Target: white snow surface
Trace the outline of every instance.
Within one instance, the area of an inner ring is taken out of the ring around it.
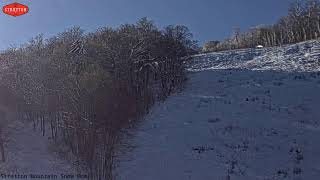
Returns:
[[[50,140],[48,140],[48,136],[42,136],[42,133],[38,131],[33,129],[33,123],[22,121],[17,120],[10,123],[4,135],[6,140],[5,146],[6,162],[0,162],[0,180],[25,179],[27,178],[13,178],[7,175],[17,176],[18,175],[22,176],[27,175],[28,179],[44,179],[42,178],[31,178],[30,174],[35,175],[57,175],[58,179],[63,179],[60,174],[67,175],[75,175],[80,174],[75,167],[76,167],[69,162],[65,160],[63,155],[59,155]]]
[[[203,54],[198,55],[194,56],[193,62],[189,63],[188,71],[199,71],[219,69],[231,69],[229,68],[238,69],[261,70],[269,70],[284,71],[293,72],[291,71],[307,72],[320,71],[320,40],[314,40],[312,41],[305,42],[292,45],[288,45],[281,47],[276,47],[260,49],[249,49],[235,50],[223,52]]]
[[[117,169],[118,179],[125,180],[258,180],[288,179],[315,180],[320,179],[320,145],[319,141],[320,133],[320,75],[319,68],[320,44],[317,40],[281,47],[262,49],[250,49],[198,55],[188,62],[189,79],[184,90],[173,95],[164,102],[156,105],[147,116],[132,133],[134,135],[127,142],[133,147],[130,151],[120,156]]]

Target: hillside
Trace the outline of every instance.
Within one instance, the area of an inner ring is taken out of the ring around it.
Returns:
[[[260,49],[251,49],[235,50],[223,52],[215,53],[202,54],[194,56],[193,61],[188,63],[189,66],[188,71],[200,71],[218,69],[227,69],[231,68],[236,69],[262,70],[291,71],[307,72],[320,71],[320,63],[319,59],[320,53],[320,41],[315,40],[291,45],[287,45],[280,47],[275,47]]]
[[[320,159],[318,155],[320,151],[318,140],[320,133],[320,113],[318,109],[320,105],[320,41],[311,41],[302,43],[280,47],[261,49],[249,49],[197,55],[191,61],[187,62],[189,80],[184,91],[178,92],[170,97],[163,103],[158,103],[135,131],[127,143],[131,144],[132,150],[121,157],[117,170],[120,179],[135,180],[191,179],[195,180],[206,179],[240,180],[293,179],[300,179],[317,180],[320,175]]]
[[[184,90],[176,93],[169,97],[165,102],[156,104],[144,120],[140,121],[136,129],[131,130],[130,135],[125,142],[125,153],[119,153],[119,161],[116,171],[119,179],[131,180],[194,179],[252,180],[281,179],[300,179],[317,180],[320,175],[320,159],[317,155],[320,150],[320,146],[317,140],[320,134],[320,113],[317,109],[320,105],[320,89],[319,54],[320,41],[310,41],[293,45],[263,49],[249,49],[197,55],[186,63],[189,79]],[[0,171],[9,174],[27,174],[31,173],[44,174],[50,173],[55,174],[76,172],[75,168],[71,163],[67,162],[49,145],[47,137],[39,136],[40,132],[33,131],[32,124],[17,122],[10,123],[6,137],[8,137],[6,145],[7,163],[0,166]]]

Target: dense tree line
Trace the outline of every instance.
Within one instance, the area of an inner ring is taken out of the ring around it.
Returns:
[[[281,46],[281,45],[294,43],[320,38],[320,0],[301,0],[299,1],[295,1],[290,7],[287,16],[281,18],[278,22],[273,25],[260,25],[256,27],[252,28],[248,32],[240,33],[240,28],[235,28],[232,37],[229,38],[221,42],[213,41],[206,43],[203,48],[203,51],[208,52],[220,51],[227,50],[245,48],[253,48],[258,45],[262,45],[266,47],[275,46]]]
[[[35,128],[39,126],[43,134],[49,134],[58,145],[62,143],[69,147],[73,155],[80,161],[85,163],[90,171],[93,179],[113,179],[112,173],[114,153],[114,149],[119,141],[119,132],[147,113],[154,102],[165,99],[169,95],[186,80],[182,57],[195,53],[196,43],[192,39],[192,35],[186,26],[169,26],[163,29],[159,29],[149,20],[144,18],[135,24],[126,24],[116,28],[102,28],[87,34],[79,27],[74,27],[48,39],[44,39],[42,35],[36,37],[21,47],[8,49],[0,55],[2,69],[1,73],[2,83],[14,91],[19,98],[18,109],[20,119],[26,119],[34,122]]]

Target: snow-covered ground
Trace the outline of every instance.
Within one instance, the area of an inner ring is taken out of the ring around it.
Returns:
[[[276,47],[261,49],[251,49],[235,50],[223,52],[215,53],[202,54],[194,56],[194,60],[192,62],[188,62],[189,66],[188,71],[199,71],[219,69],[231,69],[229,68],[238,69],[261,70],[267,70],[286,71],[293,72],[291,71],[307,72],[320,71],[320,63],[319,59],[320,55],[320,44],[319,40],[312,40],[314,41],[304,42],[292,45],[288,45],[281,47]]]
[[[5,133],[6,141],[5,145],[6,163],[0,162],[0,180],[25,179],[45,179],[43,178],[31,178],[31,174],[34,175],[33,177],[44,175],[56,175],[58,179],[62,179],[60,175],[78,175],[76,168],[71,163],[66,161],[63,156],[59,155],[48,139],[48,136],[44,136],[38,131],[34,131],[33,123],[27,122],[15,121],[10,123]],[[14,178],[14,176],[20,176],[20,178]],[[28,177],[22,177],[26,175]]]
[[[320,113],[319,109],[320,105],[320,44],[317,40],[295,45],[257,50],[251,49],[199,55],[195,56],[192,61],[187,62],[189,73],[189,80],[185,90],[171,96],[163,103],[157,104],[137,129],[133,132],[134,136],[129,141],[133,149],[120,158],[117,170],[119,180],[183,180],[187,179],[200,180],[250,180],[285,179],[318,180],[320,176]]]

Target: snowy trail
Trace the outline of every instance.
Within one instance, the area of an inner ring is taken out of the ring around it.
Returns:
[[[189,74],[189,80],[184,91],[171,96],[163,103],[156,105],[134,133],[134,137],[129,140],[133,147],[132,151],[124,156],[120,157],[120,163],[117,172],[120,180],[173,180],[182,179],[203,180],[207,179],[228,180],[302,179],[317,180],[320,176],[320,145],[318,140],[320,133],[320,72],[284,72],[267,70],[261,71],[245,70],[250,68],[237,69],[237,67],[245,65],[246,59],[239,59],[234,69],[224,65],[228,64],[234,59],[224,59],[224,61],[216,62],[216,54],[199,56],[192,64],[191,71],[197,71]],[[304,69],[296,58],[297,71]],[[274,70],[281,68],[278,63],[273,63]],[[290,71],[290,68],[284,68],[283,71]],[[318,67],[313,66],[313,71]]]
[[[67,162],[52,150],[50,150],[50,145],[47,136],[42,136],[40,132],[34,131],[32,123],[16,121],[10,124],[8,128],[7,135],[7,141],[5,149],[6,153],[6,162],[0,164],[0,174],[9,175],[28,175],[28,179],[31,179],[29,174],[42,175],[57,175],[59,180],[61,174],[76,174],[74,168],[71,164]],[[5,177],[1,175],[0,179],[6,180],[15,179],[10,177],[5,178]]]

